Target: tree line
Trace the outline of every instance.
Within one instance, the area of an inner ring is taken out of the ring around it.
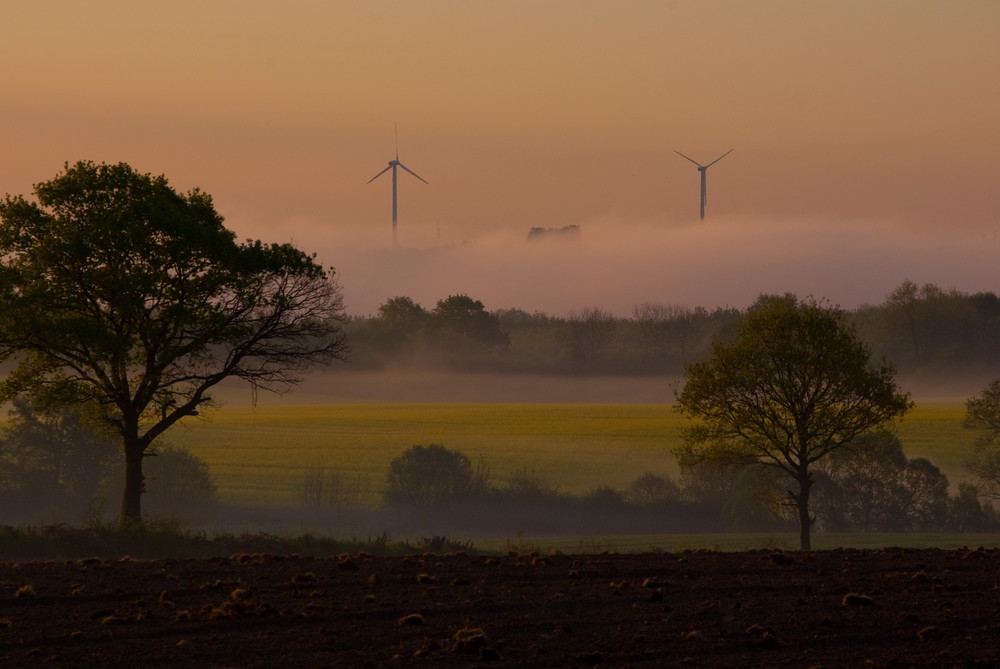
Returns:
[[[346,325],[354,366],[376,368],[399,364],[481,371],[642,375],[681,375],[685,364],[709,356],[713,340],[732,338],[747,311],[729,307],[709,308],[647,302],[635,305],[629,317],[616,316],[600,307],[586,307],[562,317],[508,307],[491,311],[480,301],[463,293],[443,298],[430,309],[405,296],[389,297],[371,316],[352,316]],[[1000,297],[992,292],[967,293],[930,284],[919,285],[907,279],[894,289],[882,303],[845,310],[846,318],[875,356],[891,360],[902,374],[960,375],[1000,369]]]
[[[577,496],[561,491],[557,482],[548,480],[523,467],[499,477],[493,475],[488,456],[471,457],[465,452],[438,444],[414,445],[393,459],[386,471],[381,504],[417,526],[430,524],[473,532],[612,533],[794,532],[799,525],[797,510],[784,493],[784,482],[774,472],[720,461],[700,461],[678,454],[679,476],[645,471],[621,489],[600,484]],[[896,532],[994,532],[1000,529],[1000,516],[972,484],[962,483],[951,493],[948,478],[927,459],[905,457],[900,440],[890,433],[868,433],[857,442],[855,452],[837,451],[814,470],[815,490],[811,507],[815,530],[846,533]],[[328,469],[319,481],[316,470],[306,473],[300,482],[302,507],[320,513],[344,512],[358,514],[363,510],[358,498],[341,494],[350,488],[342,476]],[[323,488],[332,495],[316,495]]]
[[[811,534],[816,527],[870,532],[988,527],[994,518],[989,499],[995,499],[1000,461],[1000,379],[967,402],[966,426],[979,430],[980,438],[967,466],[981,485],[963,484],[954,500],[949,499],[948,479],[927,459],[907,459],[892,429],[914,406],[911,396],[897,386],[895,365],[874,355],[843,311],[811,298],[801,300],[791,293],[779,296],[762,296],[750,307],[732,337],[714,339],[709,357],[684,365],[684,384],[678,393],[675,409],[691,419],[681,446],[673,451],[686,478],[687,504],[697,498],[699,512],[717,503],[719,516],[760,514],[757,523],[769,520],[799,527],[801,550],[811,549]],[[402,469],[410,472],[406,501],[413,506],[439,501],[427,493],[439,482],[458,480],[454,472],[461,472],[463,484],[446,488],[449,496],[484,495],[484,476],[473,477],[467,460],[462,468],[448,467],[447,449],[416,446],[391,464],[387,500],[398,502]],[[617,506],[611,490],[601,496],[607,509]],[[681,490],[663,480],[660,491]],[[681,503],[680,495],[670,492],[670,503]]]

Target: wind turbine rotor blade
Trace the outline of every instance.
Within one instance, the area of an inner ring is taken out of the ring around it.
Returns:
[[[365,183],[370,183],[386,172],[390,170],[393,166],[391,163],[390,165],[381,171],[373,177],[367,182]]]
[[[719,157],[704,167],[706,167],[706,168],[711,166],[718,162],[723,158],[731,153],[734,149],[730,149],[730,150],[723,154]]]
[[[411,170],[401,163],[397,161],[397,164],[404,170],[420,180],[421,181],[429,185],[429,182],[428,182]]]
[[[702,167],[702,165],[693,159],[675,150],[675,153],[695,164],[699,167]]]

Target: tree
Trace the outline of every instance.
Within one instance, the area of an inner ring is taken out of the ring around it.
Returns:
[[[489,489],[488,473],[482,462],[477,469],[465,453],[449,449],[440,444],[414,445],[391,462],[387,474],[386,501],[398,505],[431,506],[444,503],[473,499],[484,495]]]
[[[616,318],[609,312],[596,307],[585,307],[580,313],[575,312],[571,313],[568,320],[570,327],[571,340],[574,356],[582,364],[589,367],[594,366],[607,352],[613,340],[616,326]]]
[[[843,312],[812,301],[801,302],[792,294],[761,297],[748,311],[732,342],[715,341],[710,359],[685,365],[685,384],[677,399],[677,410],[700,422],[688,429],[681,455],[688,459],[713,458],[776,469],[790,478],[793,488],[785,492],[797,511],[802,551],[810,549],[812,518],[809,505],[815,465],[836,450],[849,447],[861,435],[901,417],[913,407],[909,394],[900,392],[894,382],[895,368],[885,360],[872,364],[870,351],[847,324]]]
[[[153,482],[148,499],[143,502],[143,512],[153,517],[203,521],[211,517],[218,504],[217,487],[206,463],[184,448],[168,445],[150,451],[147,455],[149,459],[144,466],[145,479]],[[122,462],[118,460],[109,468],[110,480],[106,492],[108,499],[120,494]]]
[[[386,337],[384,345],[392,349],[397,349],[413,343],[416,337],[426,323],[429,314],[423,307],[408,297],[398,296],[387,300],[379,306],[378,317],[382,330]]]
[[[483,303],[463,294],[449,296],[439,301],[430,315],[430,326],[437,339],[436,344],[453,353],[472,350],[494,353],[505,350],[509,347],[510,341],[508,335],[500,329],[499,318],[486,310]]]
[[[964,427],[980,431],[974,445],[975,453],[966,463],[966,467],[979,481],[981,485],[980,492],[983,496],[992,499],[1000,499],[1000,450],[996,447],[1000,439],[1000,379],[993,379],[980,394],[972,397],[966,403],[966,416],[963,423]]]
[[[109,464],[120,455],[113,435],[98,430],[88,423],[74,407],[60,406],[49,407],[37,406],[24,397],[16,397],[11,403],[8,421],[0,435],[0,489],[6,498],[6,510],[20,506],[37,518],[37,511],[56,512],[78,511],[92,503],[97,498]]]
[[[29,392],[53,401],[94,403],[99,419],[120,437],[125,466],[121,521],[141,524],[142,464],[155,439],[179,421],[212,404],[209,389],[230,376],[248,382],[253,390],[288,390],[308,366],[346,357],[342,296],[334,275],[291,244],[237,243],[207,194],[196,189],[184,194],[173,191],[165,177],[140,174],[124,163],[113,165],[80,162],[33,189],[37,202],[7,195],[0,205],[0,359],[16,359],[17,366],[0,387],[3,399]]]
[[[947,513],[948,479],[937,467],[924,458],[906,459],[900,439],[891,433],[869,432],[858,437],[851,449],[842,449],[830,454],[823,466],[825,476],[819,486],[818,513],[827,529],[839,531],[883,532],[919,530],[924,531],[939,530]]]
[[[624,495],[626,501],[630,504],[641,507],[665,506],[679,503],[681,499],[681,491],[679,486],[666,475],[658,475],[647,471],[631,482]]]

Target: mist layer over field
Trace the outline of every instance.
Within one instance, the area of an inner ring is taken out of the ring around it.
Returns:
[[[463,293],[483,301],[487,309],[516,308],[562,316],[585,307],[598,307],[626,317],[638,303],[647,301],[708,308],[749,306],[759,294],[793,292],[801,297],[813,296],[847,308],[882,302],[904,279],[972,293],[994,289],[995,266],[1000,252],[996,231],[984,228],[978,232],[912,231],[893,221],[839,221],[808,219],[773,221],[745,217],[715,218],[696,224],[671,224],[667,222],[627,222],[608,217],[581,224],[580,239],[547,239],[527,242],[527,225],[522,232],[498,232],[464,240],[449,238],[421,249],[408,247],[403,228],[400,249],[361,247],[332,233],[329,238],[298,239],[303,248],[318,249],[321,261],[338,269],[350,314],[369,315],[388,297],[406,295],[429,308],[448,295]]]

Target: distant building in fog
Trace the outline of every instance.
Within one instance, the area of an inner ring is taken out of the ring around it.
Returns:
[[[558,228],[554,228],[534,227],[530,229],[526,240],[531,241],[544,239],[571,240],[576,240],[580,238],[581,234],[581,228],[577,225],[569,225]]]

